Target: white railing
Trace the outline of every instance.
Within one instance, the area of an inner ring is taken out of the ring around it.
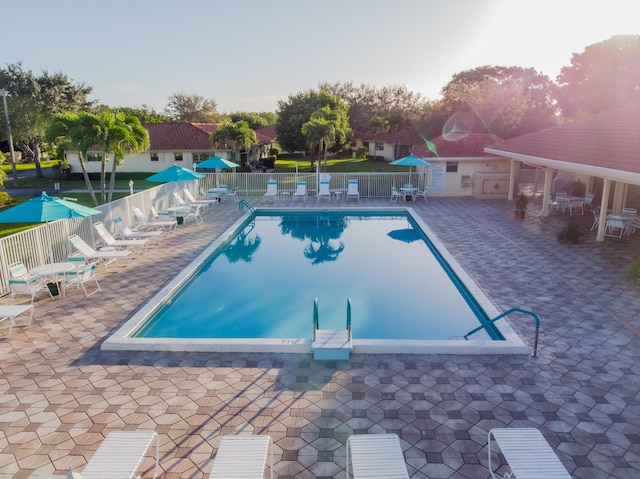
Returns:
[[[67,238],[76,233],[92,246],[98,239],[92,224],[101,220],[108,229],[113,231],[113,218],[120,217],[128,224],[135,224],[132,208],[137,207],[147,214],[152,204],[160,211],[174,204],[173,191],[181,193],[183,188],[187,187],[193,191],[201,188],[205,190],[220,184],[225,184],[230,188],[240,186],[239,196],[262,196],[266,190],[267,182],[270,178],[278,181],[278,191],[295,192],[297,181],[307,181],[307,191],[310,196],[315,196],[317,189],[317,174],[308,172],[297,173],[210,173],[196,184],[196,181],[163,184],[97,207],[101,214],[88,217],[53,221],[7,237],[0,238],[0,295],[8,294],[9,265],[19,261],[23,262],[28,269],[48,263],[66,261],[66,257],[73,252]],[[392,186],[399,187],[409,182],[409,173],[378,172],[380,173],[331,173],[330,189],[346,191],[349,179],[357,179],[359,183],[359,192],[361,197],[389,197]],[[410,178],[415,182],[419,176],[414,172]]]

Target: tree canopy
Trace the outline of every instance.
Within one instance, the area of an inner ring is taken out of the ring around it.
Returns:
[[[616,108],[640,100],[640,35],[616,35],[605,41],[587,46],[583,52],[572,56],[570,66],[563,67],[556,81],[558,85],[558,100],[565,118],[580,118]]]
[[[468,132],[490,133],[503,138],[510,138],[551,126],[556,120],[556,110],[554,106],[554,83],[547,77],[530,68],[495,66],[483,66],[455,74],[452,79],[442,90],[443,99],[440,106],[450,120],[454,114],[459,126],[463,123]],[[446,134],[446,121],[443,125],[443,133]]]
[[[248,148],[257,143],[257,138],[254,130],[250,128],[246,121],[241,120],[235,123],[230,121],[226,121],[219,125],[215,132],[210,137],[210,141],[213,147],[216,148],[227,143],[225,142],[230,140],[232,151],[234,161],[242,149]]]
[[[7,90],[10,94],[7,100],[12,130],[12,136],[16,147],[23,152],[24,157],[33,158],[36,166],[36,177],[43,178],[40,162],[41,156],[41,143],[43,139],[46,126],[53,115],[65,111],[77,112],[83,109],[89,109],[92,103],[87,99],[93,88],[80,84],[73,84],[66,75],[59,73],[50,74],[46,70],[39,76],[34,75],[31,71],[24,70],[20,62],[0,68],[0,88]],[[0,135],[6,133],[3,129]]]
[[[277,116],[274,112],[236,112],[229,114],[229,116],[232,122],[246,121],[251,129],[255,130],[276,124]]]
[[[326,107],[331,111],[347,120],[340,122],[340,128],[349,127],[347,112],[349,108],[340,98],[328,92],[310,90],[289,96],[288,102],[282,101],[278,102],[278,119],[276,125],[276,132],[280,146],[286,151],[306,151],[308,146],[307,138],[302,132],[302,125],[310,120],[314,112]],[[336,147],[342,146],[347,139],[347,135],[351,132],[349,131],[339,137],[339,143],[336,143]]]
[[[217,110],[217,101],[206,99],[199,95],[180,92],[172,94],[169,98],[166,113],[172,120],[182,122],[211,123],[219,121],[221,117]]]

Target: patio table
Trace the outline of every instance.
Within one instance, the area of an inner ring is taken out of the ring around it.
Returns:
[[[65,296],[65,292],[64,281],[60,280],[59,276],[71,271],[76,268],[73,262],[59,262],[57,263],[50,263],[32,268],[29,272],[31,275],[44,277],[48,283],[54,283],[63,297]]]

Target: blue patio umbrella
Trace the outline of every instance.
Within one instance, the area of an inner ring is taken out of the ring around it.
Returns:
[[[72,201],[68,201],[60,198],[48,196],[45,191],[39,196],[33,198],[26,202],[11,208],[4,212],[0,213],[0,223],[33,223],[46,222],[69,218],[77,218],[95,215],[101,213],[101,211],[78,204]]]
[[[101,211],[78,204],[72,201],[68,201],[60,198],[48,196],[45,191],[40,196],[32,198],[26,202],[11,208],[4,212],[0,213],[0,223],[34,223],[49,222],[62,219],[75,218],[79,218],[96,215],[101,213]],[[53,261],[53,248],[50,242],[50,257],[52,263]],[[48,235],[50,241],[51,235]]]
[[[200,179],[205,177],[205,174],[195,172],[191,170],[175,165],[146,178],[148,181],[160,183],[178,181],[186,181]]]
[[[230,168],[236,168],[241,166],[231,161],[218,156],[214,156],[196,165],[196,169],[207,169]]]
[[[411,167],[417,166],[429,167],[433,165],[429,162],[412,154],[394,161],[389,163],[390,165],[399,166],[409,166],[409,178],[411,182]]]

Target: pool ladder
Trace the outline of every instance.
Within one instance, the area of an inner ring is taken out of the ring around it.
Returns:
[[[238,209],[242,211],[245,208],[249,210],[250,212],[255,214],[255,208],[245,199],[243,199],[239,201],[238,205]]]
[[[346,329],[333,329],[327,330],[319,329],[319,321],[318,298],[314,298],[313,321],[313,336],[311,348],[316,360],[325,360],[348,359],[353,348],[352,344],[351,323],[351,301],[349,297],[347,300],[347,308]]]
[[[507,311],[499,315],[478,327],[468,332],[464,337],[465,340],[467,340],[469,336],[482,329],[484,329],[498,320],[503,317],[508,315],[513,312],[519,312],[530,316],[534,318],[535,322],[535,328],[534,349],[531,357],[537,357],[538,342],[540,321],[538,316],[534,313],[530,311],[519,308],[512,308]]]

